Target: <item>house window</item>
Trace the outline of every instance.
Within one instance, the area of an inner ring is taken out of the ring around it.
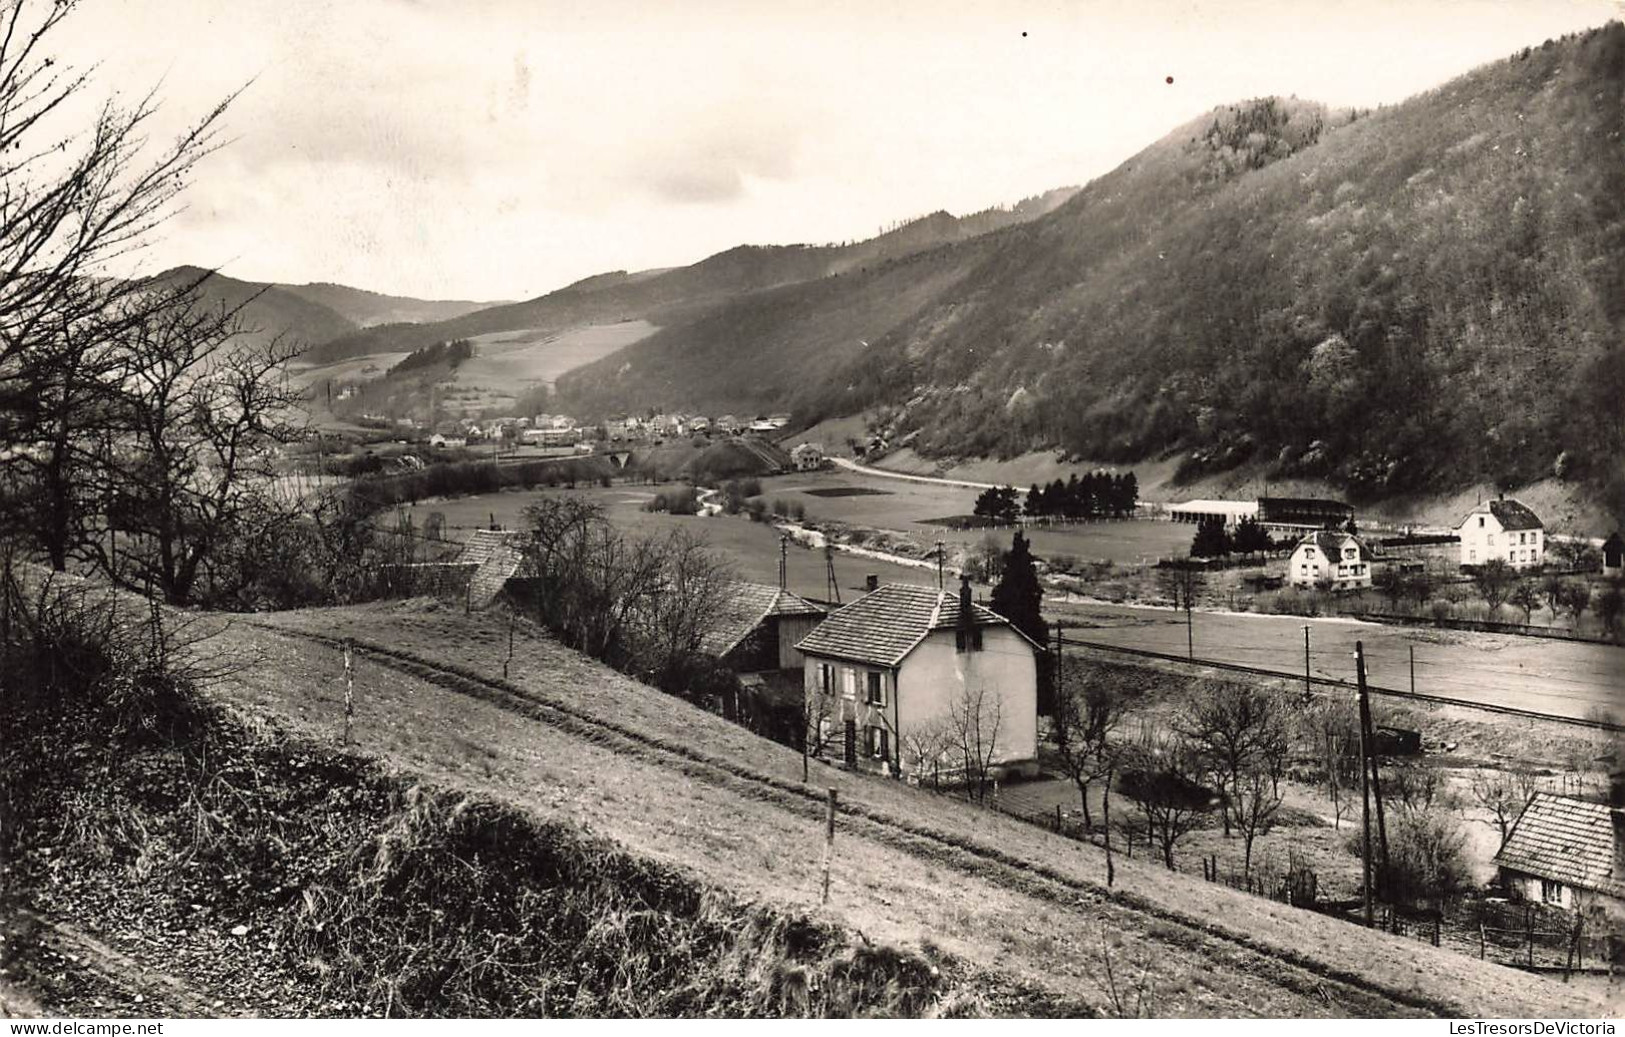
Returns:
[[[872,706],[884,707],[886,703],[883,684],[883,678],[880,672],[870,671],[865,674],[866,680],[866,703]]]
[[[1485,520],[1483,516],[1478,516],[1478,527],[1482,529],[1485,525]]]
[[[1476,549],[1470,549],[1468,553],[1469,553],[1469,563],[1476,563]]]
[[[829,664],[822,662],[819,666],[819,688],[823,695],[827,696],[832,694],[834,689],[834,668]]]
[[[1522,545],[1527,543],[1527,534],[1520,531],[1519,536],[1519,544]]]
[[[883,759],[890,759],[889,732],[881,726],[870,726],[865,728],[867,739],[867,750],[872,757]]]
[[[1563,904],[1563,886],[1559,881],[1548,879],[1541,879],[1541,899],[1545,904]]]
[[[856,671],[849,668],[843,668],[842,673],[842,694],[844,698],[851,699],[855,699],[856,695]]]
[[[963,630],[956,630],[955,639],[956,651],[961,653],[981,651],[983,647],[982,630],[978,627],[973,627],[968,633]]]

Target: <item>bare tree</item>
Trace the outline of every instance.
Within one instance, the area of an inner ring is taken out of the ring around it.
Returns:
[[[1057,749],[1063,768],[1078,790],[1086,831],[1093,828],[1089,799],[1090,788],[1098,781],[1106,777],[1114,765],[1111,737],[1121,722],[1125,705],[1113,685],[1106,681],[1068,674],[1062,680],[1052,726]]]
[[[662,554],[661,583],[637,629],[641,668],[649,673],[657,686],[673,690],[690,680],[695,663],[705,658],[702,644],[723,618],[738,581],[733,568],[695,536],[685,530],[673,530],[659,545]]]
[[[903,751],[906,765],[911,767],[914,774],[923,782],[927,774],[936,772],[942,762],[956,747],[955,728],[950,717],[938,717],[933,719],[911,724],[903,733]]]
[[[1002,699],[995,689],[991,691],[984,685],[971,686],[967,684],[949,703],[949,724],[954,748],[962,759],[964,777],[968,791],[973,788],[977,799],[984,799],[989,785],[990,770],[999,746],[998,740],[1002,718]]]
[[[1165,865],[1170,871],[1175,869],[1175,849],[1179,840],[1200,825],[1202,817],[1219,804],[1219,798],[1201,782],[1207,772],[1198,747],[1178,732],[1160,732],[1147,725],[1132,748],[1117,784],[1122,793],[1137,801],[1146,821],[1148,839],[1155,839],[1161,849]]]
[[[1532,621],[1532,612],[1540,607],[1543,597],[1540,587],[1533,580],[1525,580],[1519,582],[1512,590],[1508,599],[1510,603],[1524,613],[1526,626]]]
[[[1497,770],[1489,772],[1479,772],[1473,779],[1471,787],[1476,800],[1490,815],[1486,823],[1494,825],[1498,830],[1503,845],[1508,837],[1512,823],[1517,819],[1532,794],[1532,790],[1526,794],[1526,783],[1520,781],[1518,776],[1506,771]]]
[[[0,440],[17,447],[2,487],[10,505],[2,516],[9,528],[30,534],[60,571],[77,543],[84,541],[105,495],[108,398],[118,366],[109,343],[135,311],[162,303],[144,283],[119,276],[108,264],[131,258],[172,213],[198,162],[218,146],[217,127],[232,97],[228,97],[162,150],[149,147],[146,138],[159,104],[151,92],[129,107],[109,100],[84,112],[94,86],[89,71],[76,70],[52,53],[60,26],[79,6],[70,0],[37,3],[13,0],[0,5],[0,192]]]
[[[1284,767],[1287,743],[1287,709],[1281,697],[1274,691],[1240,683],[1211,681],[1202,683],[1178,723],[1182,732],[1198,750],[1217,787],[1224,792],[1223,825],[1228,837],[1232,824],[1241,822],[1237,806],[1242,794],[1242,780],[1253,770],[1276,774],[1270,791],[1277,792],[1279,771]]]
[[[1494,558],[1475,566],[1471,571],[1471,576],[1474,586],[1489,608],[1492,614],[1497,611],[1506,600],[1517,580],[1516,572],[1507,562],[1499,558]]]
[[[299,351],[279,338],[263,345],[244,345],[239,338],[246,333],[234,309],[210,306],[193,293],[154,309],[137,299],[138,313],[118,336],[126,368],[121,372],[118,405],[124,427],[122,450],[114,457],[112,525],[133,535],[129,551],[117,563],[103,557],[99,543],[89,545],[96,558],[125,583],[154,586],[172,604],[189,604],[196,598],[201,578],[225,574],[232,550],[288,519],[272,497],[275,450],[299,434],[290,421],[300,393],[285,386],[284,367]],[[216,595],[231,588],[209,587]]]

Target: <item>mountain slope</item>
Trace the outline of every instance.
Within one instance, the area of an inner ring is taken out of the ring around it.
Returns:
[[[327,344],[311,356],[316,362],[330,362],[353,356],[413,350],[442,341],[523,330],[546,336],[585,325],[644,318],[657,325],[683,322],[740,295],[847,274],[870,266],[1042,216],[1070,197],[1075,189],[1062,187],[1004,209],[992,209],[961,218],[939,213],[912,221],[870,240],[838,245],[738,246],[686,267],[629,274],[617,272],[595,275],[537,299],[487,308],[449,320],[423,325],[390,324],[367,328]]]
[[[280,284],[276,288],[333,310],[358,327],[366,327],[388,323],[428,323],[451,319],[476,310],[501,303],[458,300],[429,300],[388,295],[333,283],[321,282],[300,285]]]
[[[1354,119],[1299,102],[1265,99],[1219,110],[1181,128],[1086,188],[1050,215],[946,248],[930,262],[962,270],[901,320],[888,319],[882,282],[894,274],[870,268],[836,289],[812,285],[738,299],[700,324],[671,328],[560,382],[577,409],[671,405],[708,399],[725,366],[757,375],[734,403],[793,406],[799,422],[906,402],[900,424],[925,452],[941,455],[1009,454],[1054,445],[1089,458],[1135,460],[1177,449],[1192,474],[1251,462],[1267,474],[1328,479],[1367,497],[1492,479],[1514,485],[1552,472],[1625,486],[1625,407],[1625,165],[1620,155],[1625,124],[1625,27],[1618,24],[1521,52],[1396,106]],[[860,325],[871,315],[885,331],[861,350],[832,349],[823,328],[835,320]],[[718,341],[729,327],[750,333]]]
[[[277,286],[239,280],[192,266],[181,266],[162,272],[154,280],[176,286],[200,282],[198,291],[211,303],[240,309],[240,317],[246,329],[244,339],[251,341],[264,341],[282,335],[309,347],[355,330],[355,323],[329,307]]]

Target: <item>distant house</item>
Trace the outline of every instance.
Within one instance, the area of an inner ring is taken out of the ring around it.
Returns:
[[[1182,503],[1169,505],[1167,509],[1171,521],[1197,524],[1206,519],[1218,519],[1228,527],[1233,527],[1245,518],[1257,518],[1260,509],[1257,501],[1241,501],[1206,499],[1198,499]]]
[[[1625,809],[1542,791],[1533,796],[1511,829],[1503,846],[1494,857],[1501,886],[1515,899],[1538,902],[1570,910],[1586,906],[1586,899],[1615,918],[1625,918]]]
[[[791,419],[791,415],[787,413],[777,413],[768,417],[767,421],[776,429],[782,428],[789,424]]]
[[[452,436],[436,433],[429,438],[429,444],[431,448],[458,449],[466,447],[467,441],[464,437]]]
[[[823,447],[819,444],[808,442],[804,442],[795,446],[790,452],[791,459],[796,469],[802,471],[810,471],[819,469],[825,462]]]
[[[1281,497],[1260,497],[1257,501],[1257,522],[1269,529],[1293,531],[1308,531],[1343,527],[1354,518],[1354,507],[1343,502],[1329,499]]]
[[[731,414],[726,414],[717,418],[713,425],[720,431],[730,434],[734,434],[740,431],[743,426],[737,417]]]
[[[838,746],[847,765],[911,776],[953,772],[964,767],[954,732],[957,723],[980,727],[983,753],[997,774],[1037,771],[1037,645],[999,615],[972,601],[968,580],[956,594],[913,585],[884,585],[832,614],[795,646],[805,655],[804,694],[819,746]]]
[[[1625,573],[1625,538],[1622,538],[1620,532],[1616,531],[1607,538],[1602,546],[1602,564],[1601,571],[1604,576],[1618,577]]]
[[[777,430],[779,426],[775,425],[771,419],[759,418],[751,422],[747,427],[748,431],[762,433],[770,433]]]
[[[1494,559],[1501,559],[1514,568],[1537,568],[1544,563],[1544,525],[1531,509],[1517,500],[1502,498],[1480,504],[1467,514],[1457,528],[1460,544],[1460,565],[1477,566]]]
[[[1331,530],[1321,530],[1304,537],[1295,547],[1288,561],[1287,579],[1293,586],[1304,587],[1328,586],[1335,591],[1363,588],[1372,586],[1373,553],[1360,538],[1352,534]]]

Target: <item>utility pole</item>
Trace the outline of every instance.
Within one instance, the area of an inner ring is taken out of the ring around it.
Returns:
[[[1363,644],[1357,640],[1356,647],[1360,713],[1359,744],[1361,765],[1363,909],[1366,928],[1373,928],[1373,903],[1371,845],[1371,802],[1369,782],[1370,772],[1367,761],[1369,749],[1368,738],[1368,707],[1363,676]]]
[[[1413,696],[1416,692],[1415,671],[1414,644],[1408,646],[1409,650],[1410,682],[1410,690]]]
[[[1304,648],[1305,670],[1304,698],[1306,703],[1312,698],[1310,659],[1310,625],[1305,624],[1303,628],[1304,632]]]
[[[944,542],[940,537],[935,543],[939,591],[944,590],[944,557],[945,553]]]
[[[1369,762],[1372,797],[1375,801],[1379,852],[1382,868],[1377,874],[1384,879],[1388,873],[1389,858],[1377,755],[1375,751],[1375,734],[1371,718],[1362,642],[1356,641],[1357,682],[1361,704],[1361,721],[1369,746]]]
[[[779,586],[781,590],[787,589],[787,564],[788,534],[781,534],[779,541],[779,566],[778,570]]]
[[[1193,615],[1193,600],[1194,582],[1188,583],[1184,591],[1187,623],[1187,637],[1188,659],[1194,662]],[[1194,577],[1187,572],[1187,578],[1194,581]]]
[[[832,545],[826,542],[824,550],[826,565],[826,590],[827,600],[837,605],[841,604],[838,583],[836,578],[834,564],[834,549]]]

